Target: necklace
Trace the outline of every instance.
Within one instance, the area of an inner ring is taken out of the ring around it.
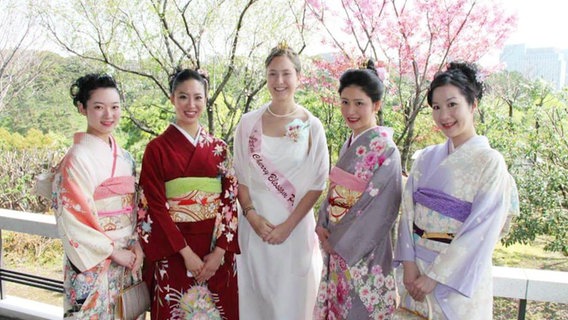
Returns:
[[[298,111],[298,107],[296,105],[294,109],[294,110],[286,114],[280,115],[273,112],[270,107],[271,106],[270,104],[267,108],[268,112],[273,116],[279,118],[283,118],[288,117],[294,114]]]

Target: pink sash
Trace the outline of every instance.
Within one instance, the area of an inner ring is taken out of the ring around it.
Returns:
[[[94,200],[99,200],[116,196],[120,196],[135,193],[135,176],[123,176],[115,177],[116,162],[117,154],[117,147],[114,138],[110,136],[113,153],[113,163],[111,177],[105,180],[96,188],[93,196]],[[116,216],[122,214],[127,214],[131,213],[133,209],[133,205],[123,203],[122,209],[111,211],[98,211],[99,217]]]
[[[295,195],[296,191],[295,188],[284,175],[274,168],[273,164],[261,154],[262,129],[261,124],[262,119],[259,119],[255,125],[249,138],[249,150],[253,165],[261,175],[265,184],[286,206],[290,212],[293,210],[295,199]]]

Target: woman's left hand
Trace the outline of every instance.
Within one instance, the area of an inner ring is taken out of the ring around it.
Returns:
[[[291,233],[293,229],[294,228],[288,224],[290,223],[284,222],[280,224],[274,227],[274,228],[263,240],[268,243],[273,245],[282,243],[288,238]]]
[[[137,240],[132,247],[132,249],[131,249],[134,253],[136,257],[133,265],[132,270],[133,275],[137,275],[141,267],[143,262],[144,254],[140,244]]]
[[[419,292],[418,296],[414,298],[418,301],[423,301],[426,295],[432,292],[435,288],[438,282],[429,277],[425,275],[420,275],[414,282],[414,286]]]
[[[225,253],[224,249],[217,247],[211,253],[207,255],[203,258],[204,264],[203,268],[199,274],[195,279],[199,282],[204,282],[210,279],[216,272],[220,266]]]

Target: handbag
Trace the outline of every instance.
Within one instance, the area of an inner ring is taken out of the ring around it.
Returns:
[[[425,315],[415,309],[417,305],[417,303],[412,304],[415,306],[411,307],[404,306],[404,302],[406,301],[408,296],[408,292],[406,290],[401,299],[400,304],[393,314],[392,317],[393,320],[432,320],[432,307],[428,296],[426,296],[423,303],[428,314]]]
[[[140,281],[126,288],[121,287],[120,293],[119,293],[115,307],[117,319],[128,320],[133,320],[135,319],[150,309],[150,298],[148,288],[144,281]]]

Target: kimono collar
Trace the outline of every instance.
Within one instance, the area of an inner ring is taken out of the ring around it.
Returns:
[[[199,143],[201,134],[202,127],[200,125],[198,128],[195,138],[190,135],[187,131],[178,125],[174,123],[171,124],[180,131],[187,139],[193,146],[195,146]]]
[[[364,135],[368,131],[378,127],[379,126],[373,126],[369,128],[362,132],[356,136],[354,136],[353,132],[350,136],[348,146],[352,145],[358,138]]]

